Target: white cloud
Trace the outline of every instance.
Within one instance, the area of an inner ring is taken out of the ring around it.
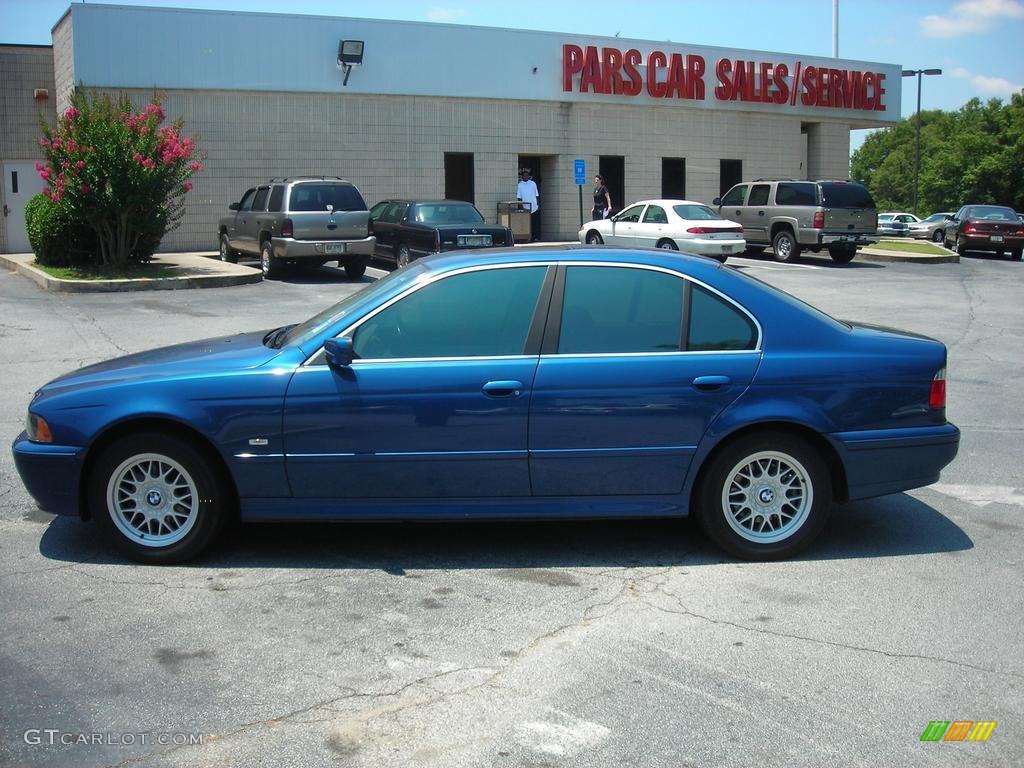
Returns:
[[[927,37],[942,38],[952,38],[988,32],[1004,19],[1024,19],[1024,5],[1018,0],[964,0],[953,5],[950,13],[944,16],[929,15],[920,20],[922,31]]]
[[[457,9],[438,7],[433,7],[427,12],[427,17],[430,21],[439,22],[452,22],[465,15],[466,11],[462,9]]]
[[[977,92],[983,95],[1008,97],[1011,93],[1019,92],[1024,88],[1024,84],[1016,84],[1004,78],[974,74],[960,66],[951,70],[948,74],[960,79],[968,80]]]

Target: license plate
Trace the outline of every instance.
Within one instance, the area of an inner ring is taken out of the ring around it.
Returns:
[[[492,246],[492,235],[459,235],[457,239],[458,246],[473,247]]]
[[[1003,236],[999,235],[995,235],[991,236],[991,242],[1003,242]]]
[[[727,254],[732,253],[733,249],[733,246],[729,245],[725,245],[723,246],[722,247],[722,252],[723,254]]]
[[[324,251],[327,254],[338,254],[345,253],[345,244],[341,243],[329,243],[325,244]]]

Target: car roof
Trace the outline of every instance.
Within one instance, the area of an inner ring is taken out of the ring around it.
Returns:
[[[379,201],[375,205],[383,203],[406,203],[410,205],[431,204],[452,204],[475,205],[467,201],[451,199],[421,199],[399,198],[388,198]]]
[[[631,207],[635,205],[647,205],[651,204],[670,207],[674,205],[684,204],[689,205],[698,205],[706,207],[710,207],[705,203],[697,201],[682,199],[650,199],[646,200],[641,200],[630,203],[623,208]]]

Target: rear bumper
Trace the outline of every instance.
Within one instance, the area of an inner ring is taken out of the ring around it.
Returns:
[[[689,239],[675,239],[680,251],[694,253],[700,255],[716,257],[743,254],[746,249],[746,242],[744,238],[728,239],[687,238]]]
[[[1001,241],[993,242],[990,235],[986,234],[984,235],[978,234],[974,235],[960,234],[957,238],[963,242],[968,249],[992,251],[1010,251],[1024,249],[1024,237],[1012,235],[1003,235]]]
[[[878,237],[874,234],[870,235],[864,234],[839,234],[823,233],[819,232],[816,237],[819,245],[839,245],[837,244],[860,246],[868,246],[878,242]]]
[[[836,433],[827,436],[841,458],[846,472],[849,500],[863,499],[925,486],[937,482],[941,470],[954,459],[958,451],[960,432],[952,423],[943,426]]]
[[[41,509],[54,514],[67,515],[80,515],[79,503],[83,448],[36,443],[28,440],[26,432],[22,432],[13,442],[12,449],[15,465],[25,487]]]
[[[344,259],[350,256],[369,256],[373,254],[376,242],[376,236],[371,236],[358,240],[319,241],[302,241],[291,238],[273,238],[272,243],[275,257],[285,259]]]

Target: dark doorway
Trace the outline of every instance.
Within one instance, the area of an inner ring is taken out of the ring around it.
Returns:
[[[685,199],[686,195],[686,162],[684,158],[662,158],[662,190],[661,194],[663,199]]]
[[[622,210],[626,204],[624,192],[624,156],[599,156],[599,173],[603,178],[611,198],[612,211],[616,212]]]
[[[722,159],[720,162],[720,195],[724,195],[727,191],[735,185],[743,181],[742,164],[742,160]]]
[[[445,184],[445,198],[475,203],[474,157],[472,153],[444,153]]]
[[[541,240],[554,238],[558,227],[557,214],[557,173],[556,169],[558,156],[548,155],[518,155],[517,173],[527,169],[538,188],[538,218],[535,222],[535,236]],[[521,177],[517,174],[516,180],[512,180],[510,200],[516,199],[516,185]]]

